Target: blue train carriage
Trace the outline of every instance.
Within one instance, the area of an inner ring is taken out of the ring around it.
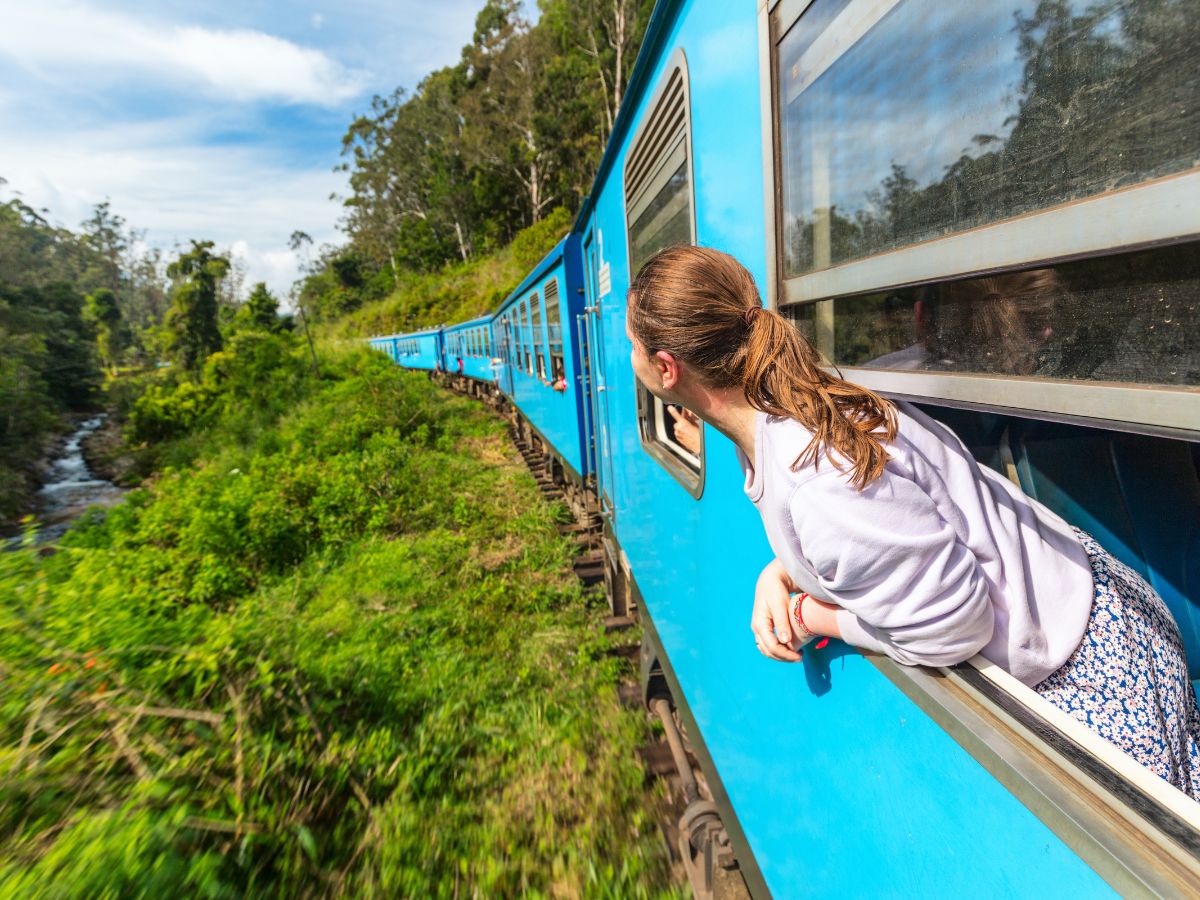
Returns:
[[[451,374],[459,374],[458,361],[462,361],[461,375],[478,385],[485,386],[492,385],[496,380],[497,366],[493,364],[494,352],[491,316],[487,315],[443,328],[444,363],[445,371]]]
[[[573,229],[583,254],[593,457],[613,579],[644,625],[644,690],[661,709],[666,692],[701,764],[711,803],[690,786],[682,849],[690,869],[711,885],[732,849],[753,896],[1013,896],[1194,895],[1200,888],[1198,806],[980,658],[952,669],[911,668],[832,642],[794,667],[767,661],[755,651],[748,624],[756,576],[771,555],[728,440],[707,429],[698,456],[678,445],[663,406],[634,382],[623,327],[630,274],[661,246],[690,241],[727,250],[748,265],[763,291],[846,375],[893,397],[914,399],[954,425],[982,462],[993,465],[1146,574],[1172,606],[1194,667],[1199,662],[1200,503],[1195,442],[1200,438],[1200,253],[1200,107],[1175,102],[1198,93],[1197,0],[1133,6],[907,0],[762,0],[756,5],[661,1],[655,10],[592,191]]]
[[[404,335],[397,334],[374,337],[370,338],[368,342],[371,348],[386,355],[394,362],[399,362],[400,352],[400,342]]]
[[[516,411],[516,423],[526,442],[544,455],[551,470],[547,474],[566,486],[566,500],[582,514],[588,512],[592,471],[587,450],[590,434],[586,357],[579,352],[587,337],[581,333],[583,318],[582,270],[578,241],[569,235],[543,258],[501,305],[492,318],[499,364],[498,386],[511,400]]]
[[[386,353],[398,364],[406,368],[433,371],[442,365],[442,329],[428,329],[422,331],[371,338],[370,345]]]

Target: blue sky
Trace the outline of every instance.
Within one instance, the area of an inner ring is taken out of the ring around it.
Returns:
[[[344,176],[331,171],[339,161],[340,140],[353,116],[368,110],[371,96],[414,85],[431,70],[455,62],[471,35],[480,0],[342,0],[338,3],[286,3],[275,0],[106,0],[0,0],[0,176],[8,181],[0,196],[16,193],[55,222],[74,228],[105,198],[134,228],[145,229],[147,242],[169,251],[192,238],[212,239],[244,261],[248,283],[264,279],[279,294],[286,295],[299,265],[285,244],[294,228],[308,232],[318,244],[341,239],[336,229],[340,206],[328,196],[345,192]]]

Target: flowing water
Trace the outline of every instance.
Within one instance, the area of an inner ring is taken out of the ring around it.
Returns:
[[[46,479],[36,498],[36,514],[41,526],[39,536],[41,540],[53,540],[62,535],[74,520],[87,508],[94,505],[111,506],[121,499],[125,491],[109,481],[94,477],[82,454],[81,445],[83,440],[102,425],[106,417],[102,414],[83,421],[66,442],[57,450]]]

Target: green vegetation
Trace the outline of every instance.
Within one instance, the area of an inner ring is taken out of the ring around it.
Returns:
[[[168,468],[107,514],[80,523],[51,556],[29,548],[0,558],[0,894],[7,896],[321,896],[637,896],[669,894],[666,858],[644,810],[642,776],[633,751],[645,730],[644,717],[620,710],[612,687],[622,666],[608,654],[595,609],[569,571],[573,548],[553,527],[566,513],[545,503],[506,442],[502,422],[371,353],[323,354],[324,370],[312,376],[296,337],[259,332],[236,335],[193,382],[173,372],[131,404],[130,429],[157,428],[157,461],[196,459],[190,468]]]
[[[613,897],[677,896],[634,749],[647,738],[647,718],[620,708],[613,687],[626,668],[599,627],[600,598],[583,590],[570,571],[575,545],[556,533],[566,509],[545,503],[493,416],[364,350],[333,349],[338,340],[472,317],[495,307],[566,232],[606,140],[652,3],[648,0],[542,0],[538,25],[523,22],[517,0],[487,0],[459,64],[431,74],[411,96],[380,97],[344,138],[351,183],[343,247],[321,249],[293,300],[303,337],[262,283],[245,300],[227,255],[201,240],[169,265],[102,202],[77,233],[50,224],[15,198],[0,205],[0,523],[27,502],[29,463],[67,411],[95,407],[102,386],[141,485],[119,507],[86,516],[55,546],[0,552],[0,897],[184,896]],[[296,230],[289,245],[307,259],[311,238]]]
[[[84,318],[84,298],[81,290],[99,257],[81,237],[51,226],[34,211],[15,199],[0,204],[0,526],[12,521],[25,508],[34,487],[33,465],[47,439],[66,413],[92,407],[100,380],[93,332]]]
[[[366,305],[328,325],[329,333],[347,337],[358,337],[391,333],[468,320],[493,310],[558,242],[570,227],[570,218],[561,206],[536,225],[522,231],[510,245],[494,254],[447,266],[435,273],[404,272],[395,290],[383,300]],[[316,280],[332,277],[326,272]]]
[[[65,428],[67,415],[96,409],[100,398],[101,364],[111,369],[122,363],[144,364],[157,357],[157,326],[166,299],[158,252],[133,251],[138,235],[125,229],[124,222],[102,202],[77,233],[51,224],[39,213],[16,197],[0,202],[0,528],[10,524],[28,508],[36,482],[36,464],[52,434]]]
[[[213,353],[221,349],[222,339],[218,323],[218,283],[229,271],[229,259],[212,253],[213,241],[192,241],[192,251],[183,254],[168,266],[167,272],[170,277],[177,280],[171,307],[166,314],[167,350],[180,365],[189,370],[195,370]]]
[[[343,140],[344,168],[349,174],[350,190],[342,226],[349,240],[344,246],[321,248],[302,288],[302,303],[314,321],[331,321],[387,298],[356,319],[361,331],[394,331],[455,320],[488,311],[528,272],[528,264],[509,273],[507,260],[485,261],[557,212],[560,236],[586,196],[615,119],[653,4],[652,0],[540,0],[537,24],[524,20],[519,0],[486,0],[476,19],[475,33],[456,64],[431,73],[410,93],[401,90],[373,100],[370,112],[351,123]],[[442,295],[429,300],[431,286]]]

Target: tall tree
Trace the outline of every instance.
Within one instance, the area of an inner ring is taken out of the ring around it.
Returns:
[[[168,350],[180,365],[189,370],[198,370],[210,354],[221,349],[222,341],[218,323],[218,285],[229,269],[229,260],[212,253],[213,241],[192,241],[192,251],[184,254],[168,266],[168,276],[176,280],[171,307],[167,314]]]
[[[304,259],[303,269],[309,269],[308,261],[313,241],[310,235],[301,230],[294,230],[289,237],[289,249]],[[297,311],[300,315],[302,325],[310,352],[311,363],[314,374],[319,373],[319,367],[314,345],[309,328],[308,319],[303,300],[303,288],[295,293]]]
[[[81,228],[85,242],[95,253],[93,264],[85,275],[93,288],[104,287],[116,295],[122,294],[125,255],[130,250],[130,238],[125,229],[125,220],[112,211],[110,201],[106,200],[94,206],[91,216],[83,222]]]
[[[115,294],[109,288],[100,288],[85,298],[84,317],[95,330],[98,353],[103,364],[114,374],[121,353],[126,343],[126,333],[123,317]]]
[[[240,312],[240,317],[250,328],[273,332],[281,329],[281,322],[278,315],[279,302],[270,292],[264,282],[257,282],[253,288]]]

